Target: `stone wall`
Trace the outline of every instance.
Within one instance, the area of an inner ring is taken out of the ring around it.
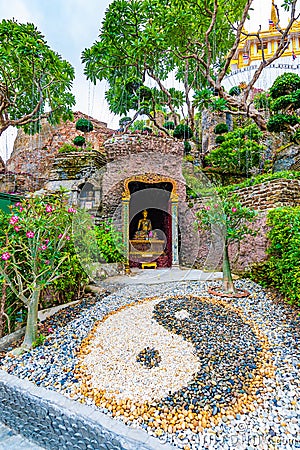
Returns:
[[[144,431],[130,428],[90,407],[71,400],[56,392],[40,388],[26,380],[22,380],[5,372],[0,369],[0,421],[28,439],[35,442],[43,448],[51,450],[55,449],[68,450],[173,450],[170,445],[161,443]]]
[[[295,206],[300,205],[300,180],[276,179],[270,181],[235,191],[238,194],[243,205],[254,209],[258,211],[261,211],[281,206]]]
[[[67,121],[55,127],[51,126],[48,122],[44,121],[42,127],[41,132],[32,136],[26,134],[21,130],[19,130],[14,146],[12,154],[6,165],[6,170],[17,175],[22,174],[27,174],[27,179],[22,185],[24,191],[28,191],[40,189],[49,178],[53,162],[58,153],[58,149],[65,143],[72,144],[73,139],[78,135],[84,135],[81,131],[76,130],[75,123],[80,118],[88,118],[93,124],[94,130],[85,134],[86,140],[91,143],[94,150],[103,153],[103,142],[114,132],[107,128],[105,123],[99,121],[79,112],[74,112],[74,121]]]

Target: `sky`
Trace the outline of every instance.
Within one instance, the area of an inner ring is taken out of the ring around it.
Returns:
[[[84,49],[89,47],[97,40],[102,21],[106,10],[112,0],[0,0],[0,20],[13,18],[22,23],[32,22],[44,36],[50,47],[73,65],[76,77],[73,86],[73,92],[76,98],[76,105],[73,111],[80,111],[106,123],[113,129],[118,129],[119,118],[111,113],[105,100],[106,82],[100,82],[95,86],[87,80],[83,73],[84,67],[81,63],[81,54]],[[263,29],[267,29],[271,6],[271,0],[254,0],[253,5],[254,10],[251,14],[251,20],[247,22],[246,29],[256,30],[261,23]],[[0,137],[0,156],[6,161],[12,150],[16,130],[10,129]],[[278,4],[283,3],[279,0]]]

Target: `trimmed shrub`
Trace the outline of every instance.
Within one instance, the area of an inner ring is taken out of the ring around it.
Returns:
[[[125,126],[129,123],[130,123],[132,119],[128,116],[124,117],[119,120],[119,126],[121,127]]]
[[[74,145],[79,146],[77,147],[82,147],[84,145],[86,141],[84,137],[82,136],[76,136],[73,141]]]
[[[285,130],[289,128],[289,125],[293,126],[300,122],[296,115],[284,114],[276,114],[270,118],[267,124],[267,127],[268,131],[273,132],[280,132]]]
[[[189,139],[193,137],[193,132],[190,127],[184,124],[179,124],[174,130],[173,136],[176,138],[181,139]]]
[[[237,96],[241,94],[241,88],[239,86],[236,86],[232,87],[229,91],[229,95],[233,96]]]
[[[174,130],[175,126],[174,122],[172,121],[168,121],[164,123],[163,126],[165,128],[169,130]]]
[[[225,123],[219,123],[219,125],[218,123],[214,129],[214,133],[216,134],[219,134],[220,135],[228,132],[229,130],[228,125]]]
[[[185,155],[189,154],[191,150],[192,147],[191,146],[190,142],[186,141],[184,141],[184,151]]]
[[[221,135],[218,135],[215,140],[216,144],[220,145],[221,144],[225,141],[225,137]]]
[[[76,129],[81,131],[84,132],[89,132],[93,130],[93,125],[91,121],[87,119],[84,118],[80,118],[76,123]]]

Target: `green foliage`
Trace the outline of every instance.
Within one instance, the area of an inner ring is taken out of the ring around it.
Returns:
[[[255,235],[254,231],[248,225],[255,220],[257,214],[255,211],[241,205],[238,196],[234,195],[229,198],[213,199],[206,201],[205,204],[197,214],[197,222],[199,227],[205,230],[209,230],[214,226],[218,226],[224,235],[224,238],[228,243],[236,241],[240,241],[247,235]]]
[[[112,222],[113,221],[104,221],[99,224],[95,229],[95,233],[97,242],[102,258],[108,263],[120,262],[124,262],[124,250],[122,240],[122,234],[116,230]]]
[[[207,86],[207,77],[202,75],[208,60],[210,66],[218,62],[218,67],[235,40],[231,25],[240,19],[246,0],[234,0],[229,3],[225,0],[219,0],[217,7],[215,25],[211,28],[211,19],[213,15],[213,4],[202,0],[189,3],[188,7],[184,8],[176,1],[160,0],[134,0],[130,1],[120,0],[113,0],[106,11],[98,39],[90,48],[84,50],[82,60],[85,65],[85,74],[94,84],[98,80],[107,80],[109,88],[105,96],[113,113],[124,115],[133,110],[153,117],[151,113],[160,107],[176,113],[181,111],[181,107],[185,105],[187,94],[191,104],[193,92],[199,91]],[[180,89],[168,88],[165,82],[169,76],[174,76],[179,83]],[[199,42],[204,43],[206,36],[210,45],[202,45],[203,63],[198,58],[186,58],[192,54],[199,55]],[[155,81],[157,87],[147,88],[144,84],[145,76]],[[222,102],[214,106],[220,108]],[[215,50],[208,54],[211,47]],[[189,109],[189,115],[194,114]],[[189,117],[191,124],[193,117]]]
[[[282,96],[288,95],[291,94],[297,90],[300,89],[300,78],[299,74],[286,72],[286,73],[277,77],[269,91],[270,95],[272,99],[276,99]]]
[[[50,49],[43,36],[32,23],[20,24],[14,20],[1,20],[0,25],[0,63],[1,107],[0,134],[11,125],[23,128],[25,132],[32,134],[39,131],[41,124],[41,118],[46,117],[51,124],[58,124],[62,120],[73,119],[72,108],[75,103],[75,99],[71,91],[74,78],[74,68],[58,54]]]
[[[39,334],[39,335],[35,341],[33,343],[32,348],[35,348],[41,345],[43,345],[46,339],[46,336],[42,334]]]
[[[229,130],[228,125],[225,123],[219,123],[219,125],[218,123],[214,129],[214,133],[216,134],[220,134],[227,133]]]
[[[190,142],[189,142],[185,140],[184,143],[184,151],[185,155],[188,155],[189,154],[191,150],[191,146]]]
[[[93,125],[91,121],[87,119],[83,118],[80,118],[76,123],[76,129],[81,131],[84,132],[89,132],[93,130]]]
[[[205,159],[207,165],[221,169],[225,172],[246,174],[251,169],[255,167],[259,167],[262,156],[265,148],[257,142],[262,136],[262,134],[256,125],[252,124],[244,128],[240,128],[232,132],[228,132],[224,137],[224,141],[217,148],[213,149]]]
[[[217,111],[221,112],[226,110],[227,108],[228,110],[228,103],[226,99],[222,98],[215,98],[215,99],[211,101],[210,105],[210,109],[213,111]]]
[[[185,155],[184,158],[185,161],[192,163],[194,162],[194,157],[191,155]],[[188,187],[186,187],[187,191],[187,196],[188,194]]]
[[[59,153],[77,152],[78,152],[78,147],[74,145],[66,143],[65,143],[58,149]]]
[[[270,99],[269,94],[265,93],[266,92],[262,92],[255,95],[253,100],[255,108],[259,110],[268,110],[270,107]]]
[[[270,244],[267,250],[269,257],[268,261],[252,270],[251,277],[254,278],[265,286],[273,286],[287,298],[290,303],[295,303],[300,307],[300,207],[286,207],[279,208],[269,211],[267,221],[267,225],[271,228],[267,234]]]
[[[286,114],[277,114],[269,118],[267,125],[267,127],[268,131],[273,132],[280,132],[288,130],[290,125],[293,126],[299,123],[299,119],[296,115]]]
[[[129,123],[130,123],[132,119],[128,116],[126,116],[122,118],[119,121],[119,125],[120,127],[124,127]]]
[[[229,95],[233,96],[237,96],[241,94],[241,88],[238,86],[233,86],[229,91]]]
[[[84,137],[82,136],[76,136],[73,141],[74,145],[81,147],[85,144],[86,141]]]
[[[54,194],[37,197],[29,197],[16,204],[10,215],[1,215],[0,252],[1,256],[0,263],[0,275],[14,295],[28,308],[27,324],[24,342],[25,346],[31,347],[36,338],[37,324],[37,313],[41,292],[62,276],[59,269],[68,256],[63,251],[70,239],[72,217],[76,211],[68,206],[66,193],[62,190]]]
[[[180,124],[174,129],[173,136],[174,137],[180,139],[191,139],[193,136],[193,132],[190,127],[184,124]]]
[[[174,130],[175,126],[174,122],[172,121],[168,121],[164,123],[163,126],[165,128],[169,130]]]
[[[218,135],[215,140],[216,144],[218,144],[218,145],[223,143],[225,141],[225,137],[221,135]]]
[[[130,126],[130,130],[132,131],[136,131],[137,130],[142,131],[146,125],[146,121],[144,120],[135,120],[133,124]]]
[[[143,126],[142,132],[150,133],[150,135],[153,131],[153,129],[149,127],[145,126],[144,128]]]

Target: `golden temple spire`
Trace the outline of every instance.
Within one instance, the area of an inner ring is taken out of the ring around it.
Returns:
[[[274,1],[275,0],[272,0],[271,13],[271,20],[269,22],[269,28],[270,30],[274,28],[275,28],[276,24],[278,24],[279,21],[277,12],[276,7]]]

